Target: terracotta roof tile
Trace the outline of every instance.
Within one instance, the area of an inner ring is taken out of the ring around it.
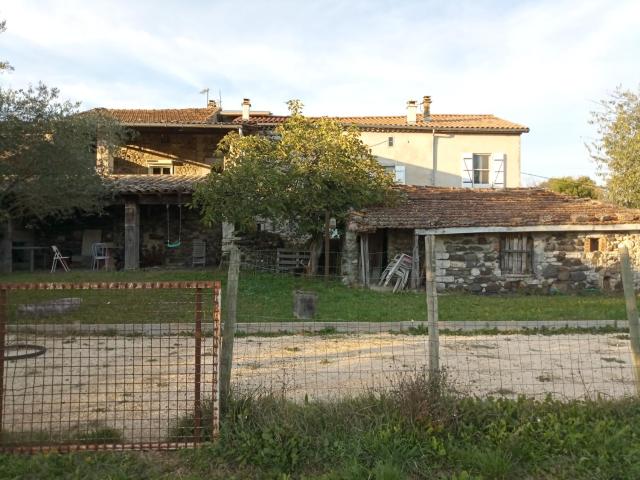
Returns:
[[[189,194],[193,192],[197,183],[202,182],[206,176],[204,175],[109,175],[105,177],[105,182],[108,188],[115,194],[138,194],[179,193]]]
[[[109,115],[126,125],[149,124],[157,124],[161,125],[172,124],[178,125],[183,124],[210,124],[216,122],[216,115],[220,107],[207,107],[204,108],[164,109],[95,109]]]
[[[441,131],[500,131],[516,133],[523,133],[529,131],[528,127],[502,119],[490,114],[433,114],[428,121],[424,121],[422,114],[418,114],[416,125],[407,125],[406,116],[372,116],[350,117],[326,117],[336,119],[346,124],[351,124],[366,129],[377,129],[381,130],[402,128],[435,129]],[[247,123],[257,125],[276,125],[285,121],[289,116],[252,116]],[[233,119],[233,123],[243,123],[241,117]]]
[[[377,207],[364,210],[357,222],[357,229],[364,230],[380,228],[406,228],[413,229],[467,227],[519,227],[553,225],[595,225],[640,224],[640,210],[622,208],[596,201],[566,196],[542,189],[521,188],[515,189],[473,189],[406,186],[400,188],[407,196],[395,207]]]

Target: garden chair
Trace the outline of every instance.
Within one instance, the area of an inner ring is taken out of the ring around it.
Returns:
[[[70,257],[63,256],[56,245],[51,246],[53,253],[53,261],[51,269],[51,273],[54,273],[56,271],[58,263],[61,265],[66,272],[70,271],[67,261]]]
[[[204,267],[206,263],[206,242],[203,240],[194,240],[192,247],[192,266],[200,265]]]
[[[406,254],[397,254],[394,258],[387,266],[381,277],[379,284],[386,286],[395,278],[395,282],[393,290],[394,293],[405,288],[410,276],[413,261],[412,257]]]
[[[101,260],[105,269],[106,269],[110,258],[108,249],[106,243],[93,243],[92,246],[92,270],[98,270],[100,265]]]

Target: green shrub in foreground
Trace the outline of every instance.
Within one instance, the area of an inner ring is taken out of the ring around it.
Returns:
[[[292,402],[278,395],[260,393],[233,397],[223,418],[220,439],[201,448],[170,453],[125,454],[119,453],[56,455],[25,457],[0,456],[0,478],[55,478],[230,479],[235,478],[329,480],[433,479],[478,480],[521,478],[526,479],[640,479],[640,401],[636,399],[561,402],[549,399],[542,401],[527,399],[477,399],[459,396],[442,378],[431,379],[424,374],[411,378],[400,379],[393,391],[331,401]],[[192,433],[192,419],[182,418],[170,433],[184,438]]]

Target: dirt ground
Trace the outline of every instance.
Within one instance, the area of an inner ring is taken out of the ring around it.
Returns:
[[[186,336],[86,336],[70,337],[10,336],[7,343],[27,342],[47,346],[47,352],[38,358],[6,362],[3,431],[20,435],[30,432],[71,432],[77,434],[106,426],[121,431],[125,442],[149,442],[165,440],[175,419],[193,412],[194,393],[194,339]],[[519,394],[540,397],[550,394],[559,399],[618,397],[634,394],[635,390],[628,335],[565,334],[549,336],[515,334],[510,335],[440,336],[440,363],[458,388],[469,394],[514,396]],[[233,381],[238,391],[266,389],[284,392],[292,398],[325,398],[359,393],[369,389],[388,388],[402,375],[424,368],[428,360],[427,336],[376,334],[305,335],[238,338],[235,343]],[[203,343],[202,396],[211,398],[213,373],[212,338],[206,338]]]

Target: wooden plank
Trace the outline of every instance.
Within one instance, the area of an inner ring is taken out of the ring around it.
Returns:
[[[227,286],[226,305],[225,319],[223,328],[221,358],[220,371],[220,398],[222,411],[225,410],[226,403],[229,399],[231,378],[231,374],[233,359],[233,348],[235,332],[239,275],[240,265],[240,253],[237,246],[233,245],[230,250],[230,255]]]
[[[418,289],[419,284],[420,272],[420,262],[419,258],[420,246],[420,237],[416,234],[414,234],[414,237],[412,253],[411,282],[411,288],[415,290]]]
[[[632,359],[634,367],[637,393],[640,394],[640,324],[638,316],[634,281],[630,261],[628,249],[626,245],[622,244],[619,248],[622,280],[625,299],[632,354]]]
[[[136,200],[132,198],[125,199],[125,270],[134,270],[139,268],[140,242],[140,211],[139,206]]]

